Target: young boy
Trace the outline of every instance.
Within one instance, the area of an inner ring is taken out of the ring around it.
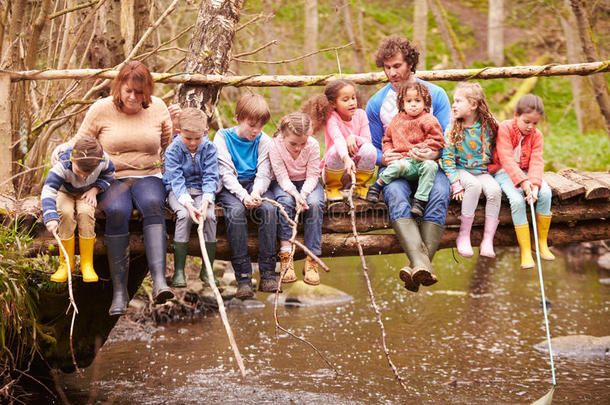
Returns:
[[[226,225],[228,242],[232,253],[232,264],[238,284],[236,298],[245,299],[253,297],[254,293],[251,286],[252,272],[251,262],[248,252],[247,211],[251,209],[258,223],[258,261],[261,280],[258,289],[264,292],[276,292],[275,268],[276,262],[277,209],[267,202],[262,202],[261,196],[273,199],[273,195],[268,189],[271,178],[271,172],[268,154],[272,139],[262,132],[262,127],[270,120],[270,111],[264,98],[255,94],[245,94],[237,103],[235,117],[238,125],[232,128],[220,130],[215,134],[214,143],[218,149],[218,160],[220,179],[223,188],[218,194],[218,202],[223,208]]]
[[[97,194],[106,191],[114,178],[114,166],[96,138],[86,136],[78,140],[73,148],[69,148],[60,154],[58,161],[49,172],[45,181],[41,194],[41,199],[44,222],[48,231],[52,233],[58,232],[61,242],[69,257],[70,268],[73,273],[75,268],[74,255],[75,245],[74,232],[78,224],[79,237],[80,265],[84,282],[98,282],[98,277],[93,267],[93,249],[95,241],[95,209],[97,205]],[[60,252],[60,265],[57,271],[51,276],[51,280],[57,282],[66,282],[68,274],[68,266],[64,254]]]
[[[217,243],[216,238],[215,195],[219,181],[216,146],[209,141],[207,134],[208,128],[206,115],[198,108],[186,108],[180,111],[178,120],[180,132],[165,151],[165,165],[164,182],[169,193],[168,200],[170,206],[176,214],[176,219],[174,239],[174,272],[172,283],[173,287],[186,287],[185,271],[188,241],[193,222],[198,224],[204,220],[204,230],[205,244],[210,263],[214,261]],[[206,285],[208,280],[205,263],[201,265],[200,278]]]
[[[401,153],[402,159],[393,161],[384,171],[380,173],[378,179],[369,189],[366,199],[372,202],[379,202],[379,195],[384,186],[398,178],[409,180],[418,180],[418,185],[410,213],[415,217],[419,217],[423,215],[438,168],[436,161],[430,160],[418,161],[411,157],[411,151],[415,149],[430,149],[437,152],[445,145],[441,127],[437,119],[430,113],[431,103],[431,97],[428,89],[424,84],[417,82],[412,83],[408,82],[400,85],[397,92],[397,105],[399,112],[390,123],[383,138],[383,154],[391,151]]]

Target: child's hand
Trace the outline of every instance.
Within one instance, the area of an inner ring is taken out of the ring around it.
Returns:
[[[172,122],[173,129],[174,133],[176,133],[180,132],[180,122],[179,117],[180,119],[181,108],[179,104],[173,104],[169,106],[168,107],[168,111],[169,111]]]
[[[309,207],[306,201],[306,198],[301,194],[297,194],[295,197],[297,211],[304,211],[309,209]]]
[[[352,157],[358,152],[358,147],[356,139],[356,136],[352,135],[350,135],[346,137],[346,142],[349,155]]]
[[[345,156],[347,157],[344,159],[345,168],[345,172],[349,175],[355,174],[356,170],[356,167],[354,162],[349,156]]]
[[[452,197],[454,200],[458,201],[462,201],[464,196],[465,191],[463,190],[462,190],[458,192],[453,194]]]
[[[92,187],[92,188],[88,190],[81,195],[80,199],[83,200],[90,205],[95,208],[97,205],[97,197],[96,197],[99,191],[100,190],[96,187]]]
[[[249,209],[257,208],[262,202],[261,198],[257,195],[253,193],[253,194],[249,195],[244,198],[243,202],[246,208]]]
[[[46,228],[51,234],[55,234],[57,232],[59,223],[57,220],[52,220],[46,223]]]
[[[456,200],[461,201],[463,200],[464,193],[465,191],[463,186],[462,185],[460,180],[459,179],[454,182],[451,185],[452,198]]]
[[[532,202],[536,202],[538,192],[536,187],[535,195],[534,192],[534,187],[529,180],[526,180],[521,183],[521,187],[525,194],[525,201],[528,203]]]
[[[186,204],[185,202],[185,207],[187,210],[191,219],[194,223],[199,224],[201,220],[201,218],[202,212],[198,210],[193,206],[191,202],[187,202]],[[202,219],[205,220],[205,217]]]

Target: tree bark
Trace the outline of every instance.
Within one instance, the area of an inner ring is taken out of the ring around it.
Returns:
[[[590,33],[591,29],[585,7],[581,0],[569,0],[576,19],[581,41],[586,59],[590,62],[597,60],[599,57],[593,43]],[[610,138],[610,98],[607,84],[603,74],[597,74],[591,76],[596,98],[605,121],[606,132]]]
[[[188,55],[185,64],[185,72],[222,75],[228,70],[231,54],[232,44],[241,9],[245,0],[228,0],[218,1],[202,0],[200,7],[195,32],[191,41]],[[222,86],[217,85],[194,86],[186,83],[178,88],[177,95],[179,103],[184,107],[194,107],[202,109],[211,120]]]
[[[154,24],[156,12],[155,0],[135,0],[134,5],[134,46],[146,31],[150,25]],[[151,35],[148,38],[140,49],[139,53],[146,53],[152,51],[155,46],[155,36]],[[159,69],[158,58],[154,55],[150,55],[146,61],[147,67],[152,71],[156,71]]]
[[[305,0],[304,3],[305,10],[304,31],[304,45],[303,50],[305,54],[316,51],[318,44],[318,4],[317,0]],[[317,60],[315,55],[303,60],[304,73],[313,75],[318,73],[317,68]]]
[[[427,50],[427,45],[426,45],[428,26],[428,7],[427,0],[415,0],[414,4],[413,27],[413,41],[416,45],[419,51],[419,64],[418,69],[426,70]]]
[[[354,55],[354,66],[357,72],[362,74],[365,70],[365,60],[361,45],[358,40],[355,34],[354,30],[354,26],[351,14],[350,6],[348,0],[342,0],[341,5],[343,12],[344,25],[347,37],[349,41],[353,43]],[[421,52],[420,54],[420,61],[421,59]]]
[[[441,32],[444,41],[450,53],[452,61],[455,66],[461,67],[465,67],[465,59],[463,53],[460,48],[458,40],[449,23],[446,13],[439,0],[429,0],[429,7],[434,16],[437,26]]]
[[[503,27],[504,21],[503,4],[503,0],[489,0],[488,21],[488,58],[497,66],[502,66],[504,62],[504,54]]]
[[[125,41],[123,38],[121,31],[121,0],[107,0],[105,5],[106,7],[106,22],[105,20],[106,42],[110,58],[110,66],[116,66],[122,62],[125,58],[125,54],[123,46]]]
[[[264,33],[265,43],[269,43],[277,38],[275,31],[275,26],[273,21],[276,11],[276,5],[274,0],[264,0],[263,7],[263,11],[267,16],[273,16],[265,22]],[[282,102],[281,93],[279,87],[273,87],[269,89],[269,106],[272,114],[278,114],[281,112]],[[276,46],[271,46],[267,48],[267,55],[270,60],[276,60]],[[278,70],[276,65],[269,65],[268,70],[269,75],[276,75]]]
[[[12,194],[13,190],[13,182],[7,181],[12,175],[11,164],[12,160],[11,147],[11,103],[10,90],[11,84],[9,75],[5,73],[0,73],[0,192]]]

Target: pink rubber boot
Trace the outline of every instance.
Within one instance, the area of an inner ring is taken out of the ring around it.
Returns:
[[[458,254],[464,257],[473,257],[473,251],[470,240],[470,235],[472,224],[473,224],[474,216],[468,217],[470,216],[461,215],[459,218],[461,222],[459,233],[456,242]]]
[[[494,237],[499,221],[497,218],[486,216],[485,219],[484,234],[481,243],[479,252],[480,256],[492,258],[497,257],[494,251],[493,242]]]

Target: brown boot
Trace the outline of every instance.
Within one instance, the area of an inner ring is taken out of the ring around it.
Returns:
[[[281,267],[281,271],[284,275],[282,279],[282,283],[291,283],[296,281],[297,279],[294,268],[294,260],[291,260],[290,256],[291,256],[290,252],[280,252],[279,255]]]
[[[320,279],[318,271],[318,266],[317,262],[313,259],[311,257],[307,256],[305,260],[303,272],[304,276],[303,280],[306,284],[313,285],[320,285]]]

